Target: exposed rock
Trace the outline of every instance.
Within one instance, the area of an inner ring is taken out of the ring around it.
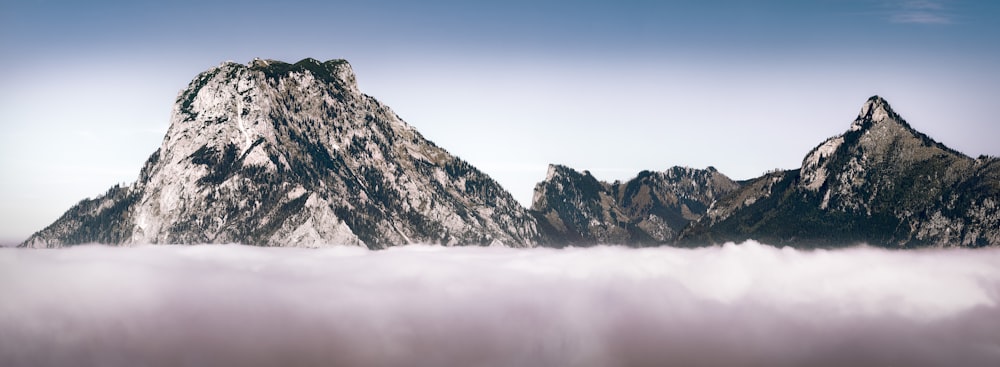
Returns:
[[[807,154],[800,169],[773,173],[754,180],[717,203],[707,216],[691,227],[681,236],[684,243],[714,243],[752,238],[769,243],[807,247],[859,243],[893,247],[956,246],[974,247],[1000,244],[1000,213],[997,208],[1000,197],[1000,162],[995,158],[983,157],[973,159],[951,149],[916,131],[892,109],[884,99],[874,96],[867,101],[847,132],[827,140]]]
[[[26,247],[55,247],[93,242],[119,245],[157,243],[239,243],[269,246],[319,246],[345,244],[376,248],[413,243],[508,246],[621,244],[636,245],[697,245],[754,239],[771,244],[804,247],[861,244],[896,247],[1000,245],[1000,159],[991,157],[969,158],[912,129],[881,97],[870,97],[846,132],[824,141],[805,156],[799,169],[775,171],[738,184],[715,170],[674,167],[663,172],[643,171],[627,182],[603,183],[588,173],[553,164],[545,180],[536,186],[531,211],[520,206],[504,189],[486,175],[427,140],[384,105],[359,91],[351,66],[344,60],[319,61],[307,58],[295,64],[257,59],[246,65],[228,62],[198,75],[176,99],[169,129],[160,148],[151,155],[133,185],[113,187],[98,198],[82,200],[54,223],[20,245]]]
[[[550,165],[546,180],[536,185],[532,207],[532,211],[547,235],[548,241],[555,244],[588,245],[608,243],[638,245],[672,244],[679,233],[689,222],[699,219],[717,198],[737,188],[737,184],[713,168],[702,170],[680,167],[674,167],[663,172],[643,171],[627,182],[608,183],[599,181],[587,171],[581,173],[564,166]]]
[[[53,224],[29,238],[22,246],[49,247],[95,242],[113,244],[173,243],[238,243],[272,246],[321,246],[331,244],[361,245],[374,248],[413,243],[533,246],[540,235],[532,216],[491,178],[427,140],[382,103],[359,92],[351,66],[344,60],[321,61],[306,59],[294,64],[256,59],[248,65],[227,62],[198,75],[176,99],[169,129],[160,148],[149,159],[136,182],[128,187],[115,187],[102,196],[80,202]]]

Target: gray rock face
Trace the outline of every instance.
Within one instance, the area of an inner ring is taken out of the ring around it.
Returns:
[[[536,186],[531,211],[522,207],[491,178],[427,140],[384,105],[359,91],[351,68],[347,61],[306,59],[294,64],[259,59],[245,65],[228,62],[198,75],[176,99],[168,131],[160,148],[150,156],[134,185],[113,187],[97,198],[80,201],[53,224],[31,236],[21,247],[56,247],[93,242],[120,245],[155,243],[239,243],[268,246],[319,246],[345,244],[377,248],[412,243],[467,245],[553,246],[607,244],[652,245],[697,245],[754,239],[773,244],[806,247],[863,243],[891,247],[956,246],[1000,246],[1000,158],[969,158],[914,130],[880,97],[870,97],[846,133],[828,139],[806,155],[799,169],[773,172],[738,184],[712,168],[704,170],[676,167],[663,172],[642,172],[627,182],[607,183],[563,166],[551,165],[545,180]]]
[[[953,246],[975,247],[1000,244],[1000,159],[987,157],[973,159],[948,148],[911,128],[882,98],[875,96],[867,101],[847,132],[827,140],[807,154],[800,169],[773,173],[750,181],[739,190],[717,202],[705,217],[682,234],[682,242],[693,243],[736,241],[752,238],[771,243],[800,246],[825,245],[843,245],[861,242],[890,247]]]
[[[344,60],[319,61],[308,58],[294,64],[258,59],[248,64],[224,63],[197,76],[175,101],[169,129],[160,148],[150,157],[136,182],[128,187],[115,187],[97,198],[83,200],[54,223],[30,237],[21,247],[52,247],[93,242],[113,244],[174,243],[239,243],[269,246],[321,246],[331,244],[349,244],[376,248],[411,243],[535,246],[540,235],[533,217],[491,178],[427,140],[383,104],[359,91],[350,65]]]
[[[581,173],[564,166],[551,165],[545,180],[536,186],[531,210],[546,233],[547,242],[559,245],[627,244],[634,245],[672,244],[680,232],[689,222],[699,219],[716,199],[736,189],[740,186],[713,168],[702,170],[680,167],[674,167],[663,172],[643,171],[627,182],[608,183],[599,181],[586,171]]]

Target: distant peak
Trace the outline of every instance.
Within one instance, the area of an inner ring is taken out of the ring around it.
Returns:
[[[587,169],[581,172],[567,166],[559,164],[549,164],[546,176],[546,181],[551,181],[556,178],[570,178],[589,177],[593,178],[591,173]]]
[[[862,107],[857,118],[852,124],[850,130],[855,131],[860,130],[871,124],[891,119],[899,120],[898,116],[892,109],[888,102],[880,96],[875,95],[867,99]]]
[[[874,95],[870,97],[869,97],[867,101],[869,102],[886,103],[885,99],[878,95]]]
[[[871,97],[865,102],[858,117],[861,118],[869,118],[877,121],[894,115],[891,107],[885,99],[877,95]]]
[[[564,171],[569,169],[563,165],[553,164],[549,164],[546,176],[546,181],[550,181],[563,172]]]
[[[548,166],[548,170],[552,172],[560,172],[575,171],[575,170],[565,165],[561,164],[549,164]]]

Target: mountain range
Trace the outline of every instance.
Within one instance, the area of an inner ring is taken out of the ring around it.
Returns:
[[[883,98],[875,96],[868,99],[847,132],[826,140],[806,155],[799,169],[773,172],[745,183],[741,189],[715,203],[705,216],[685,229],[678,240],[685,243],[737,241],[752,238],[769,243],[803,246],[823,246],[860,242],[892,247],[953,246],[977,247],[1000,244],[1000,158],[981,156],[974,159],[949,148],[912,128]]]
[[[750,239],[799,247],[834,246],[861,243],[889,247],[958,246],[1000,246],[1000,159],[982,156],[973,160],[912,129],[880,96],[870,97],[846,132],[825,141],[808,153],[798,169],[774,171],[747,181],[734,181],[711,167],[702,170],[676,166],[661,172],[643,171],[630,181],[607,183],[563,165],[550,165],[545,179],[536,186],[530,209],[525,208],[489,176],[425,138],[388,107],[359,90],[353,70],[346,60],[284,62],[256,59],[247,64],[228,62],[199,74],[175,100],[169,128],[160,147],[148,159],[134,184],[112,187],[103,195],[80,201],[57,220],[22,243],[21,247],[55,247],[96,242],[115,245],[154,244],[239,243],[264,246],[323,246],[333,244],[359,245],[374,249],[413,243],[453,245],[553,246],[606,244],[695,246]]]

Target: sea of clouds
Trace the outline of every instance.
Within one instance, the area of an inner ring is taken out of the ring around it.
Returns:
[[[259,366],[706,366],[729,365],[792,366],[941,365],[1000,366],[1000,249],[892,251],[863,247],[835,250],[803,251],[749,243],[696,249],[607,247],[555,249],[458,248],[409,246],[376,251],[345,247],[322,249],[264,248],[233,245],[113,247],[85,246],[55,250],[0,249],[0,366],[151,366],[206,365]]]

